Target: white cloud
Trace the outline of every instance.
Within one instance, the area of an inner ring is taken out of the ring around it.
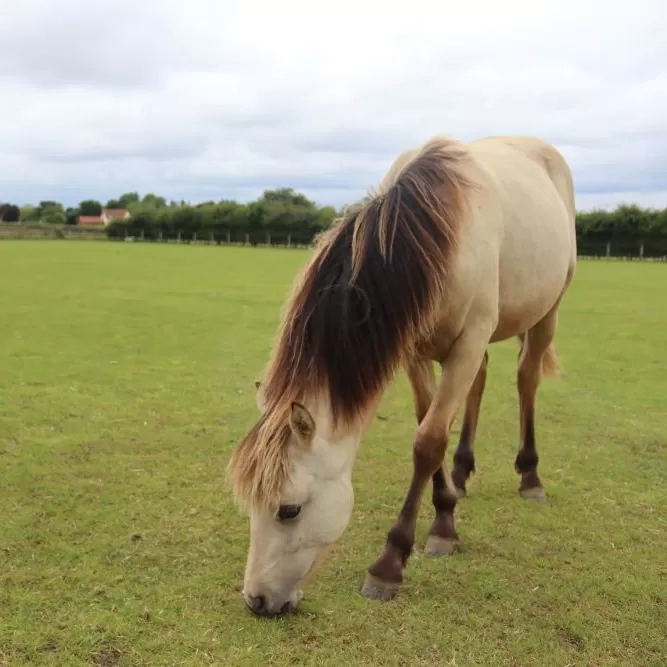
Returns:
[[[350,202],[376,183],[397,153],[437,132],[468,139],[488,134],[525,133],[544,136],[562,149],[574,169],[580,207],[613,206],[624,201],[667,207],[667,44],[662,35],[667,16],[660,0],[637,0],[633,3],[520,1],[455,3],[413,0],[409,3],[350,0],[324,4],[307,1],[210,0],[92,3],[81,0],[14,0],[3,11],[3,55],[0,59],[0,198],[22,202],[54,197],[70,203],[89,197],[107,199],[129,190],[154,191],[173,199],[252,198],[268,187],[292,186],[325,203]]]

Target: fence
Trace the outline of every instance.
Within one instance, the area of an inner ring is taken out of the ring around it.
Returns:
[[[313,236],[302,234],[295,237],[288,233],[274,234],[269,232],[255,231],[249,233],[241,231],[218,231],[207,234],[183,233],[179,231],[174,237],[166,237],[160,232],[154,237],[145,236],[140,232],[138,236],[124,235],[111,240],[119,240],[155,243],[169,243],[246,246],[306,248],[312,246]],[[605,259],[667,261],[667,238],[651,238],[643,240],[618,239],[609,241],[578,239],[578,256],[583,259]]]
[[[227,245],[306,248],[311,246],[318,230],[306,229],[291,231],[284,230],[270,231],[259,229],[246,230],[242,229],[217,229],[209,231],[193,231],[152,229],[145,231],[141,229],[135,231],[117,226],[109,230],[110,239],[166,243],[205,244]]]
[[[657,261],[667,261],[667,238],[632,239],[592,240],[578,238],[577,243],[578,257],[586,259],[644,260]]]
[[[70,239],[93,240],[107,240],[107,235],[103,229],[85,228],[72,225],[31,225],[6,223],[4,224],[0,223],[0,239]]]
[[[131,236],[126,232],[122,235],[109,238],[105,230],[67,225],[63,226],[41,225],[0,224],[0,239],[26,239],[31,238],[60,239],[102,240],[134,242],[209,245],[223,245],[267,247],[307,248],[312,245],[313,235],[301,233],[291,234],[287,232],[273,233],[257,230],[248,232],[240,230],[217,230],[208,234],[187,233],[179,232],[169,238],[160,232],[154,237],[144,236],[142,231],[136,236]],[[655,237],[642,240],[630,239],[593,240],[584,238],[578,238],[578,256],[583,259],[667,261],[667,237]]]

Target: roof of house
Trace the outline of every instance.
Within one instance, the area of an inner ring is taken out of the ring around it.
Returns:
[[[79,216],[78,219],[79,224],[103,224],[102,216]]]
[[[126,209],[107,209],[103,209],[103,214],[110,218],[119,218],[121,219],[125,217],[127,213],[128,213]]]

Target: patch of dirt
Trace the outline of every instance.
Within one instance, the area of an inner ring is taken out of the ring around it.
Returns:
[[[113,648],[101,651],[93,656],[93,660],[94,664],[100,667],[115,667],[120,662],[121,652],[117,649]]]
[[[580,651],[585,650],[586,643],[584,638],[567,627],[561,626],[557,628],[559,639],[564,643],[574,647]]]
[[[49,638],[42,644],[41,649],[42,652],[56,652],[58,647],[56,642],[53,638]]]

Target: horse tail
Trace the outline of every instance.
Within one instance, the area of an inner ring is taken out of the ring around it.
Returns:
[[[541,372],[542,376],[555,378],[560,376],[562,368],[559,358],[556,351],[555,344],[552,342],[543,353],[541,361]],[[517,335],[520,345],[519,358],[521,355],[525,339],[525,332]]]
[[[546,377],[558,377],[561,372],[561,366],[553,341],[548,347],[542,356],[541,365],[542,374]]]

